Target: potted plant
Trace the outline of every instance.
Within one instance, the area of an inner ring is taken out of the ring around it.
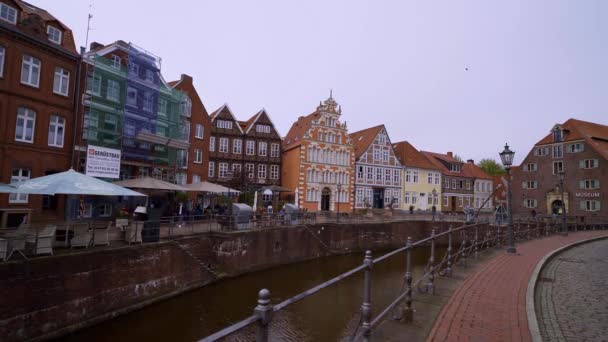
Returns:
[[[123,207],[118,211],[116,219],[115,225],[117,228],[124,229],[124,227],[128,226],[129,222],[129,214],[126,208]]]

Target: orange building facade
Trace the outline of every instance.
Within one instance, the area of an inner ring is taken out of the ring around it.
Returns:
[[[330,93],[330,97],[318,106],[316,111],[307,116],[300,117],[293,125],[283,141],[282,167],[282,186],[298,191],[298,206],[309,211],[332,211],[349,212],[353,210],[354,172],[354,146],[348,134],[347,125],[340,121],[341,109]]]

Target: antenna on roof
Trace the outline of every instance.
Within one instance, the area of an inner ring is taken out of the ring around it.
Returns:
[[[88,16],[87,29],[85,43],[85,49],[89,48],[88,47],[89,31],[91,30],[90,25],[92,17],[93,17],[92,12],[92,2],[89,6],[89,12]]]

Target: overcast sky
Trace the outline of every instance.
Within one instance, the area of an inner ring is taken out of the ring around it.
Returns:
[[[299,116],[310,114],[333,88],[334,97],[342,107],[342,120],[347,121],[350,132],[385,123],[392,142],[407,140],[419,149],[441,152],[453,151],[466,159],[496,158],[506,141],[516,152],[516,161],[520,161],[537,141],[547,134],[552,125],[572,117],[608,125],[608,1],[557,0],[539,1],[353,1],[287,1],[199,1],[173,0],[169,2],[100,0],[91,2],[93,16],[89,40],[107,43],[120,39],[137,44],[162,58],[162,72],[166,80],[175,80],[183,73],[193,76],[199,94],[209,112],[228,102],[238,119],[244,120],[265,107],[282,136]],[[52,13],[72,29],[78,46],[84,46],[89,2],[68,0],[28,0]]]

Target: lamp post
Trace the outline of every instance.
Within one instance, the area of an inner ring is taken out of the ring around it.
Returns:
[[[560,183],[561,199],[562,211],[561,215],[562,223],[561,232],[562,230],[562,235],[567,236],[568,234],[566,227],[566,210],[564,198],[564,187],[565,173],[563,170],[559,172],[558,173]]]
[[[507,253],[512,254],[516,254],[516,249],[514,243],[513,223],[512,210],[512,203],[511,184],[510,169],[512,165],[513,159],[515,152],[509,149],[508,144],[505,144],[504,150],[499,153],[502,163],[507,173],[507,201],[508,223],[508,242]]]
[[[337,185],[337,194],[336,198],[337,214],[337,222],[339,222],[340,216],[340,200],[341,188],[342,184],[338,182]]]

